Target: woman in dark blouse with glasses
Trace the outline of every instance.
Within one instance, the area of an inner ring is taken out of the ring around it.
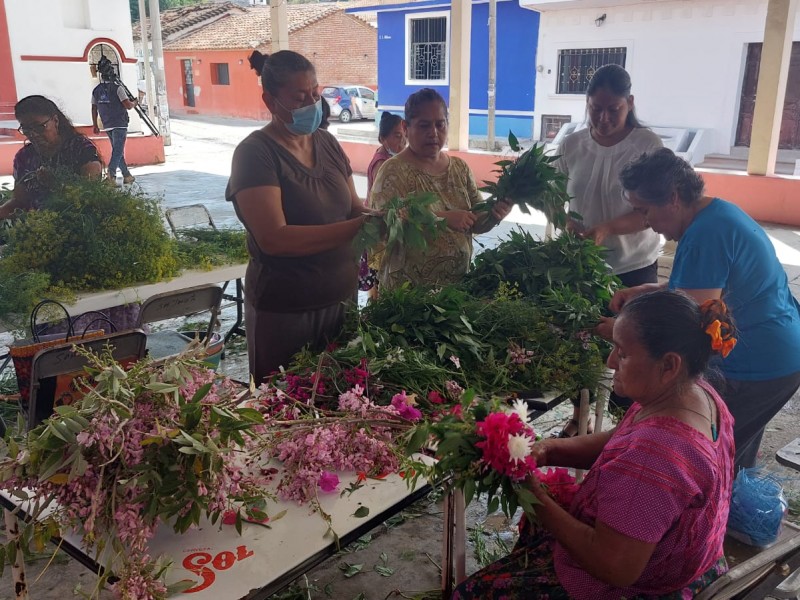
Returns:
[[[15,155],[13,169],[15,184],[12,199],[0,207],[0,219],[10,218],[16,210],[30,210],[39,208],[39,204],[56,174],[68,174],[99,178],[102,173],[102,164],[96,147],[87,137],[77,132],[71,122],[53,102],[44,96],[33,95],[20,100],[15,106],[15,115],[20,124],[19,131],[28,138],[28,142]]]

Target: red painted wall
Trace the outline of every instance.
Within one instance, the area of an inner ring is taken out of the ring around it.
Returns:
[[[165,70],[168,100],[171,114],[181,115],[192,114],[210,115],[265,120],[269,114],[261,99],[261,91],[258,77],[251,69],[247,60],[249,52],[245,50],[201,51],[165,51]],[[192,60],[195,94],[195,106],[191,107],[186,104],[183,80],[183,62],[186,58]],[[212,84],[212,65],[216,63],[227,63],[230,85]]]
[[[250,69],[247,59],[251,49],[231,50],[165,50],[165,71],[170,114],[181,115],[194,114],[254,119],[262,121],[269,119],[269,112],[263,104],[258,76]],[[377,81],[377,30],[357,18],[340,11],[289,35],[290,48],[303,54],[316,66],[318,79],[321,86],[338,83],[366,85],[374,89]],[[185,59],[191,59],[196,90],[194,107],[187,107],[183,87],[183,63]],[[213,85],[212,80],[212,63],[228,63],[230,85]],[[261,48],[262,53],[270,50]]]
[[[17,94],[12,59],[11,48],[5,6],[5,0],[0,0],[0,113],[4,113],[3,108],[7,108],[9,104],[13,107],[17,100]]]

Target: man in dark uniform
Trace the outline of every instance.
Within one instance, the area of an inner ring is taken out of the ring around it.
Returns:
[[[96,86],[92,93],[92,116],[94,132],[99,134],[98,113],[102,121],[103,129],[111,140],[112,154],[108,164],[108,180],[116,184],[117,167],[121,168],[124,184],[134,183],[135,179],[128,169],[124,156],[124,149],[126,141],[129,118],[127,111],[135,106],[136,100],[130,100],[124,88],[115,83],[116,76],[113,65],[109,64],[107,68],[100,70],[101,83]]]

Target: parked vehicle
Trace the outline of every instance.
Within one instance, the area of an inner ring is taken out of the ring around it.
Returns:
[[[377,112],[377,97],[376,92],[364,86],[343,84],[324,87],[321,93],[322,97],[328,102],[331,109],[331,117],[336,118],[343,123],[349,122],[353,119],[375,119]]]

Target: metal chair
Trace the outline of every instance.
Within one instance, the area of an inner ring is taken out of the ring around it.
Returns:
[[[223,289],[215,285],[205,285],[156,295],[146,300],[141,307],[138,326],[142,328],[149,323],[210,312],[209,324],[205,332],[200,332],[206,345],[210,343],[217,323],[223,293]],[[175,330],[166,330],[147,334],[147,353],[155,359],[160,359],[180,353],[188,344],[191,338]]]
[[[167,209],[165,212],[165,216],[174,236],[177,236],[180,230],[187,229],[197,229],[208,228],[217,230],[210,213],[205,205],[201,204],[194,204]]]
[[[55,406],[59,404],[69,404],[65,400],[67,395],[80,394],[80,390],[73,385],[74,381],[83,374],[87,363],[86,357],[75,352],[75,346],[97,353],[110,348],[112,357],[121,364],[126,365],[145,357],[146,335],[142,330],[130,330],[125,332],[114,333],[84,341],[77,341],[44,349],[34,356],[31,368],[31,387],[27,421],[29,430],[51,415]]]

